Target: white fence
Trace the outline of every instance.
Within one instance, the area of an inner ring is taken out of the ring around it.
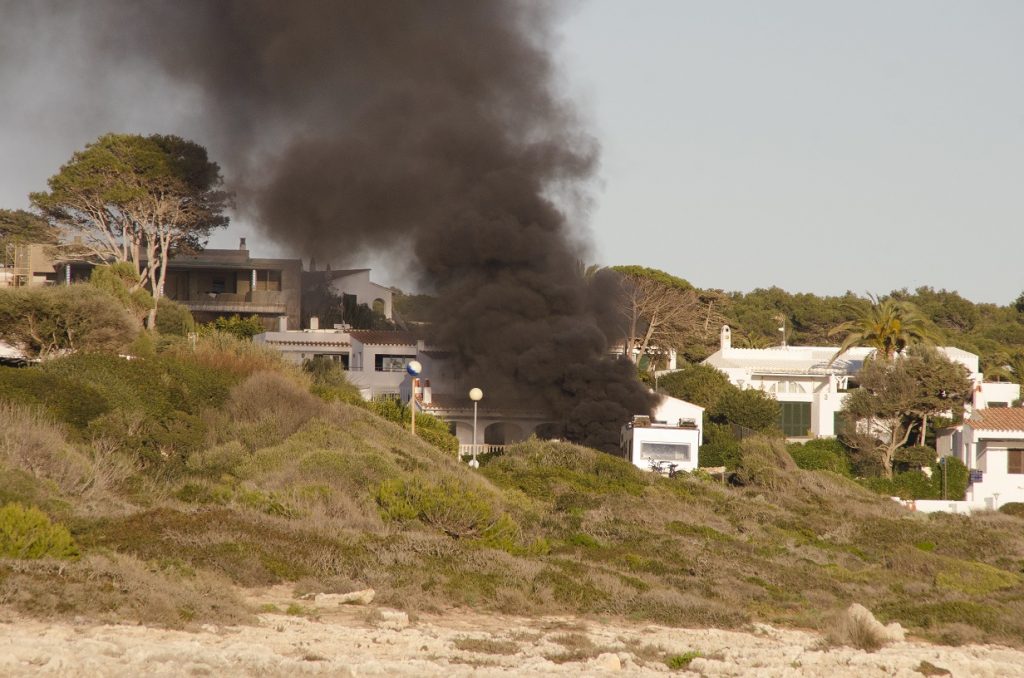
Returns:
[[[980,502],[945,500],[903,500],[893,496],[894,500],[912,511],[927,513],[942,512],[968,515],[974,512],[995,510],[997,508],[991,498]]]
[[[503,444],[460,444],[459,449],[460,458],[468,457],[472,457],[475,451],[476,456],[497,452],[504,450],[507,446]]]

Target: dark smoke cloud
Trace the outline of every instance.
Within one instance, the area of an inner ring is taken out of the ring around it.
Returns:
[[[441,296],[435,341],[453,348],[469,378],[484,387],[490,401],[529,402],[553,409],[573,439],[605,448],[617,446],[617,429],[629,415],[649,411],[652,399],[637,382],[632,368],[606,358],[608,299],[583,282],[575,267],[583,253],[560,205],[581,195],[597,164],[597,143],[583,132],[572,107],[557,95],[550,48],[550,4],[473,0],[442,1],[242,0],[147,2],[91,1],[86,28],[104,59],[147,62],[173,78],[200,88],[211,136],[235,173],[240,199],[271,238],[302,255],[339,260],[370,251],[408,252],[410,267]]]

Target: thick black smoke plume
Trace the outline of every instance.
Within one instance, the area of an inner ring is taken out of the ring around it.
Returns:
[[[551,196],[571,204],[594,171],[598,145],[580,129],[573,108],[556,93],[555,71],[549,55],[550,6],[536,3],[477,0],[305,0],[299,3],[276,0],[111,1],[91,4],[97,46],[126,60],[148,60],[175,78],[199,88],[211,129],[231,168],[242,169],[240,203],[250,204],[269,236],[300,254],[324,260],[369,250],[399,252],[440,297],[435,342],[453,349],[471,381],[483,387],[490,402],[526,402],[552,410],[570,438],[605,449],[617,447],[618,428],[631,414],[648,412],[653,402],[630,366],[607,358],[608,338],[599,321],[611,300],[595,292],[576,269],[582,254],[565,216]]]

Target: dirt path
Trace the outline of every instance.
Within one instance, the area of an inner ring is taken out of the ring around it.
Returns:
[[[758,625],[749,632],[682,629],[565,618],[530,619],[456,611],[440,616],[423,615],[410,621],[403,613],[371,606],[318,607],[310,601],[295,601],[284,587],[246,592],[253,603],[276,606],[280,611],[261,613],[259,626],[207,627],[195,633],[134,626],[28,620],[0,612],[0,676],[280,676],[303,675],[358,676],[445,676],[638,675],[669,674],[668,659],[682,664],[687,653],[701,653],[675,675],[732,676],[901,676],[921,678],[922,660],[955,676],[985,677],[1024,676],[1024,652],[995,646],[942,647],[907,641],[870,653],[844,648],[821,649],[819,635]]]

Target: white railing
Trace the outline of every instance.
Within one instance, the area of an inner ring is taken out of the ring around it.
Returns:
[[[490,453],[499,452],[505,449],[508,445],[500,444],[460,444],[459,449],[460,458],[469,457],[473,456],[474,452],[478,456]]]

